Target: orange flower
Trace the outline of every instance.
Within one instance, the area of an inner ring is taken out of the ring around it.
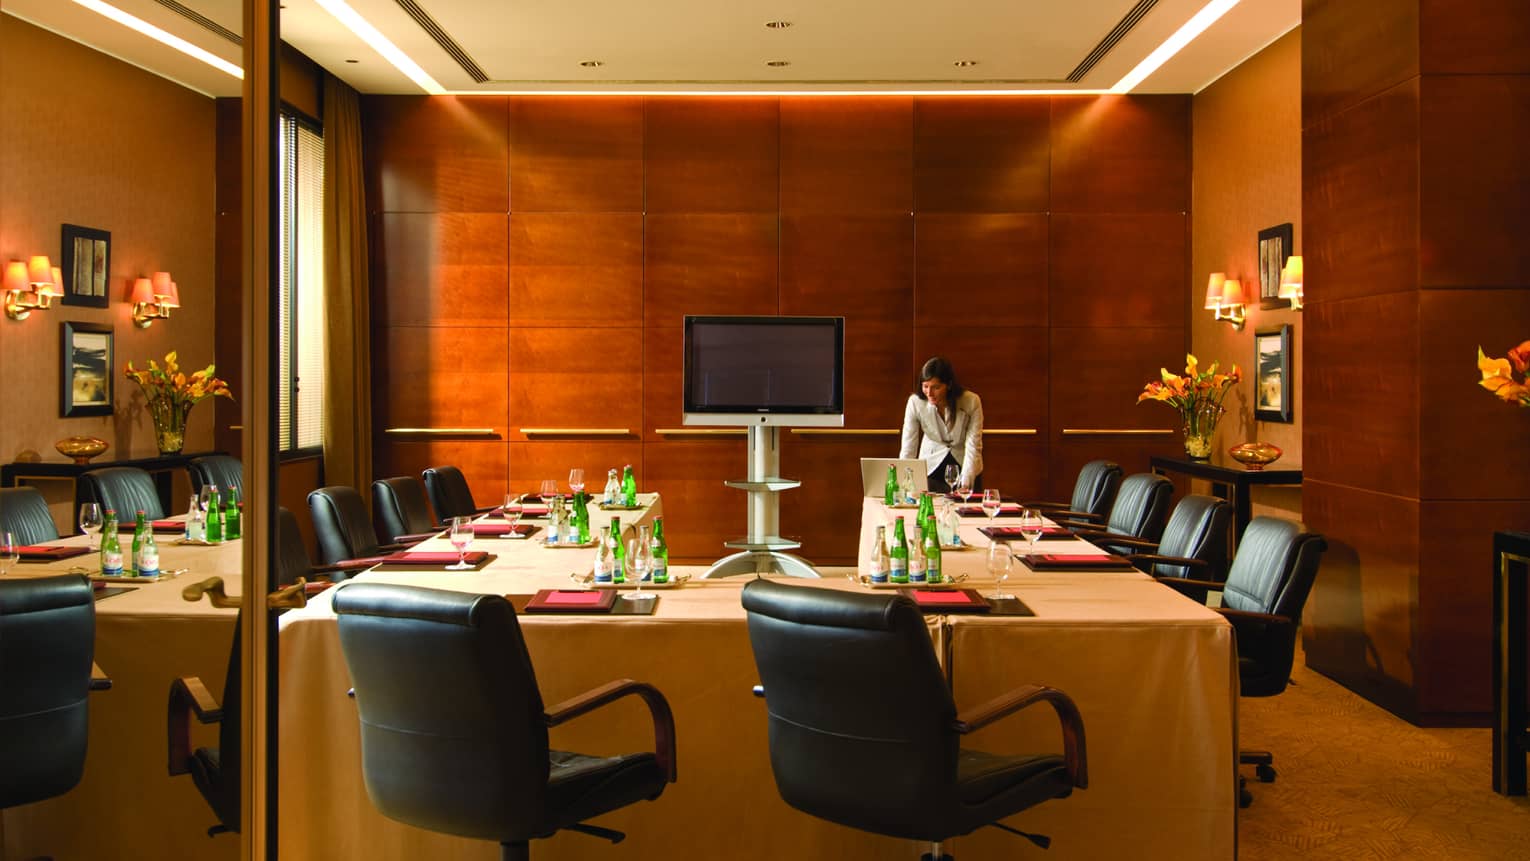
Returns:
[[[177,352],[171,351],[165,357],[163,368],[154,360],[149,360],[147,369],[136,369],[130,360],[125,367],[125,376],[140,385],[152,409],[172,408],[185,410],[209,396],[233,397],[225,382],[215,377],[215,365],[211,365],[188,376],[180,371]]]
[[[1220,406],[1227,393],[1241,378],[1241,371],[1234,365],[1229,373],[1218,373],[1219,363],[1214,362],[1204,371],[1200,371],[1198,358],[1191,354],[1186,354],[1186,375],[1181,376],[1170,373],[1166,368],[1160,368],[1161,381],[1147,383],[1136,401],[1157,400],[1173,406],[1183,415],[1189,415],[1202,403],[1210,403]]]
[[[1497,359],[1486,356],[1480,346],[1478,352],[1478,368],[1482,375],[1479,385],[1491,392],[1507,403],[1516,403],[1524,407],[1530,407],[1530,381],[1527,377],[1527,370],[1530,366],[1530,341],[1526,341],[1509,351],[1506,359]],[[1514,378],[1518,372],[1520,379]]]

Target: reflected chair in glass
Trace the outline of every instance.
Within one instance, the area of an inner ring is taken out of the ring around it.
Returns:
[[[443,523],[457,516],[474,516],[489,512],[493,507],[477,507],[468,484],[462,472],[456,466],[438,466],[425,469],[422,476],[436,518]]]
[[[0,533],[11,532],[20,545],[33,545],[55,540],[60,537],[45,499],[37,488],[26,486],[0,488]]]
[[[353,488],[342,486],[327,486],[309,493],[308,501],[322,564],[337,566],[336,575],[343,575],[345,571],[376,565],[383,555],[407,548],[409,543],[381,542],[359,493]]]
[[[222,491],[231,487],[236,491],[238,500],[244,500],[243,485],[243,468],[240,459],[227,455],[205,455],[193,458],[188,463],[188,470],[193,492],[199,492],[203,486],[210,483],[218,487]]]
[[[625,835],[585,821],[645,799],[656,800],[676,777],[674,721],[667,700],[652,686],[628,680],[615,681],[545,709],[514,609],[504,597],[355,581],[338,589],[333,602],[360,721],[362,766],[367,793],[378,810],[391,819],[432,831],[500,843],[502,859],[529,859],[529,842],[568,829],[619,842]],[[655,736],[654,751],[599,757],[549,749],[549,729],[629,695],[640,697],[649,709]]]
[[[79,479],[84,485],[83,500],[100,502],[103,513],[108,510],[115,511],[119,522],[131,524],[138,510],[143,510],[149,520],[160,519],[166,516],[154,479],[147,471],[133,467],[107,467],[83,473]]]
[[[1221,591],[1220,613],[1232,624],[1235,633],[1241,696],[1262,697],[1280,695],[1289,683],[1302,612],[1327,546],[1323,536],[1302,531],[1301,525],[1281,518],[1254,517],[1242,536],[1225,584],[1172,577],[1158,581],[1181,591]],[[1261,782],[1273,782],[1276,776],[1270,751],[1239,751],[1239,764],[1253,764]],[[1253,800],[1240,779],[1240,806],[1246,806]]]
[[[1069,502],[1027,501],[1021,502],[1022,507],[1041,509],[1044,515],[1060,523],[1083,525],[1091,524],[1103,525],[1118,493],[1122,481],[1123,471],[1119,464],[1106,460],[1095,460],[1084,464],[1079,473]]]
[[[1084,724],[1073,701],[1061,691],[1037,685],[1024,686],[958,713],[919,609],[909,597],[792,586],[759,579],[746,584],[741,595],[761,686],[755,692],[766,700],[771,764],[779,792],[788,805],[816,817],[868,832],[931,843],[930,859],[943,859],[940,843],[990,824],[1046,847],[1050,838],[1015,830],[998,820],[1088,786]],[[1063,754],[994,754],[962,747],[961,737],[1040,701],[1055,709],[1062,733]]]
[[[1172,481],[1162,476],[1149,473],[1140,473],[1129,476],[1123,480],[1104,527],[1070,526],[1076,536],[1083,538],[1110,552],[1125,554],[1132,552],[1125,542],[1112,542],[1113,538],[1120,536],[1156,544],[1161,539],[1169,512],[1173,489]]]
[[[414,543],[433,536],[446,527],[435,521],[422,480],[412,476],[400,476],[376,480],[371,487],[376,531],[378,537],[395,543]]]

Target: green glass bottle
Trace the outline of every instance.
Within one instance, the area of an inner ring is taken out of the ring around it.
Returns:
[[[139,509],[136,514],[135,525],[131,548],[131,556],[126,562],[127,567],[125,573],[131,576],[136,576],[141,568],[141,557],[145,535],[148,530],[145,510]]]
[[[910,583],[909,572],[909,554],[903,517],[895,519],[894,536],[890,553],[890,582],[905,584]]]
[[[622,505],[629,508],[637,506],[637,501],[636,496],[637,492],[635,478],[632,471],[632,467],[629,463],[624,468],[621,486],[623,496]]]
[[[918,522],[922,528],[927,519],[934,516],[934,494],[928,491],[920,493],[920,498],[918,512]]]
[[[151,528],[146,531],[136,565],[136,576],[145,577],[158,577],[160,573],[159,552],[153,530]]]
[[[651,582],[655,584],[665,584],[669,582],[667,570],[668,564],[667,542],[664,535],[662,517],[655,517],[653,535],[650,543],[653,559],[651,577]]]
[[[896,505],[899,488],[895,465],[889,463],[888,470],[888,475],[884,489],[884,505],[890,507]]]
[[[923,543],[922,547],[925,557],[926,577],[928,584],[938,584],[944,582],[942,553],[940,539],[936,521],[933,514],[925,520],[923,532]]]
[[[101,572],[102,576],[122,576],[124,572],[123,563],[123,557],[118,536],[119,524],[114,510],[109,509],[104,513],[103,535],[100,552]]]
[[[573,508],[576,533],[575,540],[579,545],[589,544],[591,537],[591,528],[586,496],[583,491],[579,491],[574,494]]]
[[[241,532],[241,514],[237,500],[237,491],[233,488],[229,488],[226,495],[223,517],[225,539],[232,540],[240,538]]]
[[[219,544],[224,540],[223,517],[221,502],[221,495],[215,486],[211,486],[207,513],[206,532],[206,541],[211,544]]]
[[[613,516],[610,530],[613,542],[613,554],[615,562],[615,568],[613,578],[614,583],[625,583],[625,565],[624,542],[619,517]]]

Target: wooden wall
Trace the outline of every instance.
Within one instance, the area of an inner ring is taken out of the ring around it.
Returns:
[[[1505,405],[1477,386],[1476,347],[1500,356],[1530,335],[1529,171],[1523,143],[1530,131],[1530,8],[1518,0],[1483,0],[1468,17],[1443,0],[1329,3],[1306,0],[1303,29],[1303,169],[1306,265],[1305,511],[1309,525],[1329,536],[1331,547],[1314,590],[1305,645],[1309,664],[1407,718],[1426,724],[1484,722],[1490,708],[1491,532],[1530,524],[1530,411]]]
[[[805,483],[782,497],[782,532],[803,537],[803,556],[821,563],[853,560],[859,497],[858,456],[895,454],[903,404],[922,361],[943,352],[984,401],[988,429],[985,441],[986,482],[1018,496],[1066,495],[1082,462],[1102,455],[1144,470],[1150,453],[1179,451],[1179,436],[1079,435],[1069,430],[1175,428],[1172,413],[1158,405],[1133,406],[1140,387],[1187,349],[1191,103],[1188,96],[922,98],[368,97],[363,105],[372,229],[376,475],[412,473],[446,461],[463,467],[481,503],[582,466],[597,489],[608,467],[633,463],[642,489],[662,491],[675,555],[710,560],[744,530],[744,494],[721,485],[745,471],[743,439],[669,432],[680,427],[680,325],[683,314],[839,314],[847,317],[847,428],[857,433],[783,435],[783,473]],[[390,427],[484,428],[484,434],[451,437],[387,434]],[[534,435],[527,428],[600,429],[606,434]]]

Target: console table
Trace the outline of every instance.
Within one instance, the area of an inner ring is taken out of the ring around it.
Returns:
[[[108,467],[133,467],[147,471],[154,477],[160,501],[167,515],[178,511],[172,500],[172,479],[174,471],[185,469],[192,458],[219,453],[211,451],[187,454],[116,460],[97,460],[84,464],[54,461],[30,462],[14,462],[0,465],[0,486],[13,487],[24,481],[67,481],[72,484],[74,503],[71,519],[77,520],[79,506],[88,500],[82,495],[82,485],[77,479],[85,472]],[[68,531],[75,532],[75,526],[71,524]]]
[[[1301,467],[1268,466],[1261,470],[1250,470],[1220,451],[1211,460],[1196,460],[1183,456],[1151,456],[1149,469],[1156,474],[1175,473],[1209,480],[1212,485],[1212,494],[1231,502],[1234,507],[1234,547],[1251,519],[1251,489],[1255,486],[1298,485],[1302,483]]]
[[[1527,700],[1527,595],[1530,591],[1530,532],[1497,532],[1494,536],[1494,638],[1493,661],[1494,697],[1492,749],[1493,759],[1492,784],[1494,791],[1504,795],[1525,795],[1527,788],[1527,757],[1530,753],[1530,704]]]

